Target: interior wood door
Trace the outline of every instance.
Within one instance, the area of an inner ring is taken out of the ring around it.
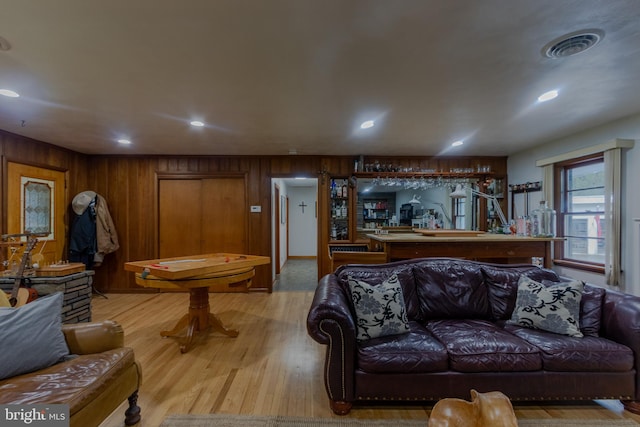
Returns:
[[[246,199],[246,186],[244,176],[240,177],[218,177],[191,179],[160,179],[159,184],[159,257],[163,258],[222,252],[233,253],[248,253],[248,217]],[[241,290],[237,286],[226,290]]]
[[[44,199],[49,205],[50,213],[43,214],[42,223],[49,223],[50,229],[49,237],[38,237],[39,242],[33,250],[32,255],[40,253],[44,256],[44,265],[53,263],[57,261],[66,259],[64,253],[67,231],[65,225],[65,215],[67,204],[65,197],[65,172],[61,171],[43,168],[12,162],[8,162],[7,167],[7,234],[25,233],[25,221],[30,222],[24,217],[30,213],[25,212],[26,197],[30,197],[25,191],[25,185],[44,189]],[[20,258],[18,252],[14,257],[19,264]],[[44,205],[36,207],[39,211]]]
[[[159,181],[159,257],[163,258],[194,255],[203,253],[201,248],[202,234],[202,216],[201,207],[202,181],[198,179],[190,180],[163,180]]]
[[[202,230],[201,234],[202,253],[210,253],[223,252],[243,254],[247,252],[247,224],[248,224],[244,178],[215,178],[202,180]]]

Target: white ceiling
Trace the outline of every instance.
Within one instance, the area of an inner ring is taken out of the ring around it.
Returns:
[[[0,52],[0,88],[16,90],[20,98],[0,97],[0,129],[90,154],[287,155],[292,149],[301,155],[507,155],[537,144],[640,112],[640,3],[636,0],[235,0],[0,0],[0,36],[10,44],[10,50]],[[600,44],[583,53],[563,59],[547,59],[540,53],[547,43],[569,32],[596,28],[606,33]],[[545,104],[535,104],[538,94],[556,88],[561,96]],[[376,118],[376,126],[362,131],[358,126],[364,120]],[[188,123],[195,118],[208,124],[203,128],[194,128]],[[122,136],[131,139],[130,146],[120,146],[114,141]],[[464,138],[466,145],[451,150],[451,142]]]

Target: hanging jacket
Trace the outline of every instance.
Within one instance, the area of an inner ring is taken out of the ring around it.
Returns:
[[[90,209],[92,210],[93,226],[93,249],[90,253],[92,258],[92,266],[100,266],[103,260],[105,255],[116,251],[119,247],[117,232],[104,197],[92,191],[83,191],[75,196],[72,203],[72,207],[77,216],[81,217]],[[83,231],[76,239],[82,238],[82,234],[90,234],[89,230],[84,228],[92,226],[83,219],[80,224]],[[82,243],[77,242],[77,246],[82,246]],[[87,251],[81,251],[84,255],[88,253]],[[74,250],[71,245],[69,250]]]
[[[93,265],[93,261],[96,251],[96,221],[95,198],[88,203],[84,210],[78,209],[74,203],[74,211],[76,214],[71,223],[69,238],[69,260],[73,262],[80,262],[84,263],[87,269],[92,269]]]
[[[106,200],[99,194],[97,195],[96,212],[96,226],[97,248],[94,258],[96,265],[99,265],[103,260],[105,255],[116,251],[119,247],[119,243],[116,229],[109,211]]]

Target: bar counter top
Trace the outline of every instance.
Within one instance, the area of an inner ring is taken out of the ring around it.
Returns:
[[[499,263],[534,263],[534,258],[541,258],[544,266],[548,268],[552,267],[552,242],[565,240],[563,238],[543,237],[531,237],[459,230],[421,230],[411,233],[373,234],[366,235],[371,241],[372,250],[384,251],[387,255],[387,262],[405,259],[428,257],[449,257]]]
[[[405,242],[409,243],[436,242],[444,242],[459,241],[463,242],[474,241],[495,242],[516,241],[560,241],[564,240],[563,238],[543,237],[531,237],[493,233],[466,231],[463,233],[455,233],[456,230],[432,230],[433,233],[426,232],[427,234],[417,232],[409,233],[370,234],[365,234],[369,238],[381,242]]]

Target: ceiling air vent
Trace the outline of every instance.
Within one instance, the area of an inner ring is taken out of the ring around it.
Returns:
[[[543,56],[550,58],[562,58],[578,54],[587,50],[596,45],[604,36],[604,32],[600,30],[584,30],[571,33],[556,39],[547,44],[542,50]]]

